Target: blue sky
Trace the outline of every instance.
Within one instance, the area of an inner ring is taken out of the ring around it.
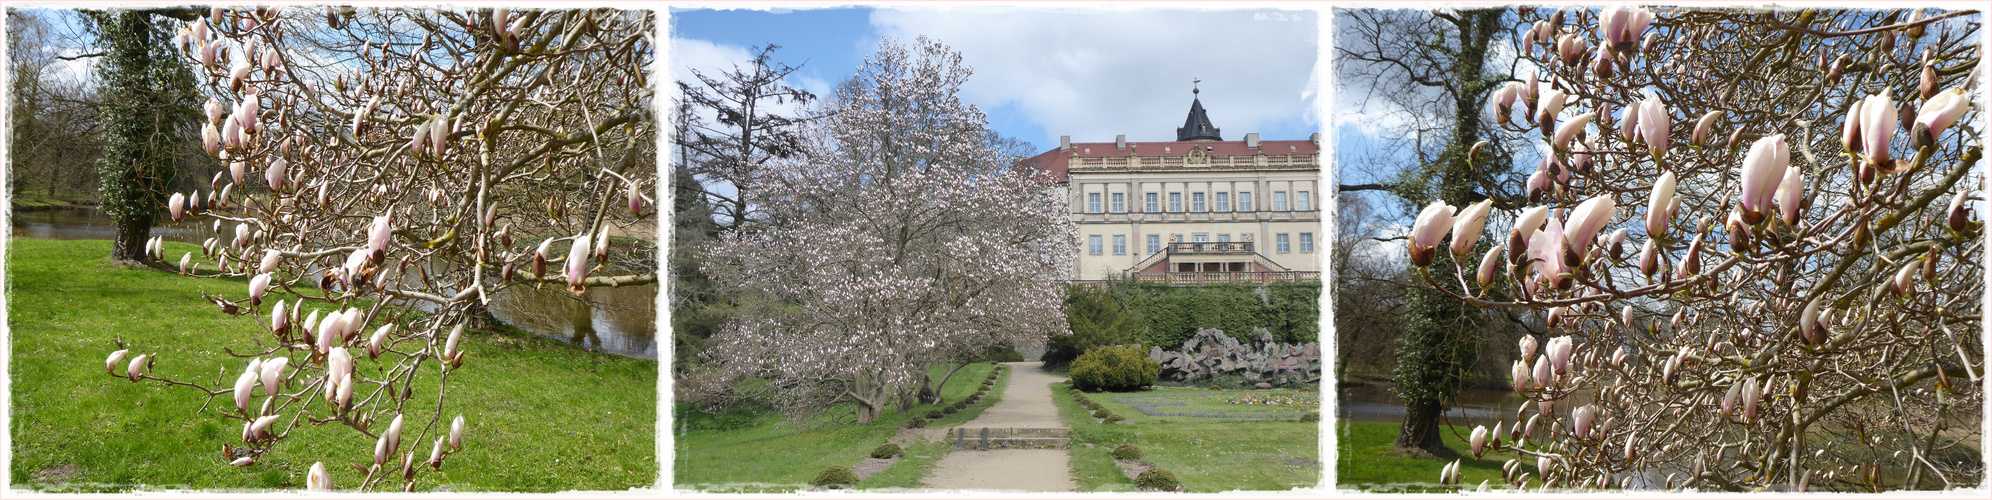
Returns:
[[[1320,128],[1315,112],[1320,19],[1317,12],[1263,9],[1195,10],[956,6],[891,6],[887,7],[779,10],[673,10],[671,14],[672,70],[682,80],[687,66],[707,71],[746,59],[751,48],[773,43],[782,46],[775,59],[792,65],[806,62],[789,83],[824,96],[852,72],[885,36],[908,40],[921,35],[933,37],[960,51],[975,73],[963,90],[964,97],[988,114],[992,128],[1005,135],[1031,141],[1040,151],[1054,147],[1062,134],[1077,142],[1110,142],[1120,133],[1135,141],[1172,141],[1191,103],[1191,79],[1202,78],[1202,103],[1227,140],[1239,140],[1248,132],[1259,132],[1264,139],[1304,139]]]

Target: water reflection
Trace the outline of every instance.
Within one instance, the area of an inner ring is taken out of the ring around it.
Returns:
[[[629,357],[655,360],[658,356],[655,301],[658,291],[657,285],[610,287],[590,287],[578,300],[559,287],[534,288],[528,287],[511,287],[492,298],[491,311],[502,321],[539,334],[565,340],[588,349]]]
[[[60,209],[13,212],[9,218],[13,236],[19,238],[62,240],[110,240],[116,238],[116,229],[109,217],[97,209]],[[154,236],[163,236],[166,240],[201,245],[205,239],[214,235],[211,219],[189,218],[176,222],[162,216],[150,234]]]
[[[658,356],[655,301],[659,286],[592,287],[578,300],[559,287],[540,289],[512,287],[494,297],[490,309],[497,318],[527,331],[562,340],[593,350],[627,357],[656,360]],[[115,228],[108,216],[94,209],[56,209],[12,213],[11,222],[13,237],[60,240],[107,240],[116,238]],[[190,218],[181,222],[163,220],[151,232],[168,240],[198,245],[213,234],[212,219]],[[225,227],[224,231],[232,236],[233,227]]]

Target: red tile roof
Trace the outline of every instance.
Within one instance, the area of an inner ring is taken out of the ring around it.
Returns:
[[[1026,165],[1049,174],[1055,182],[1067,183],[1069,158],[1076,157],[1125,157],[1137,154],[1147,157],[1185,156],[1191,147],[1207,147],[1211,156],[1247,156],[1261,153],[1268,154],[1317,154],[1319,149],[1311,140],[1263,140],[1259,149],[1248,148],[1244,141],[1148,142],[1129,142],[1126,150],[1117,149],[1114,142],[1096,143],[1072,143],[1069,151],[1055,148],[1025,160]]]

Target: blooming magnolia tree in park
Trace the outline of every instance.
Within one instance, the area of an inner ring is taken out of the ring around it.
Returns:
[[[1483,255],[1469,255],[1490,219],[1510,219],[1484,203],[1458,208],[1435,202],[1419,215],[1408,240],[1412,263],[1426,267],[1440,251],[1457,256],[1454,269],[1423,269],[1428,283],[1456,282],[1466,291],[1455,298],[1481,308],[1525,308],[1540,312],[1550,333],[1522,339],[1512,388],[1529,399],[1512,418],[1471,430],[1472,454],[1512,455],[1503,476],[1513,484],[1565,488],[1871,490],[1976,486],[1986,472],[1978,454],[1985,365],[1982,338],[1984,227],[1972,210],[1983,202],[1982,91],[1977,11],[1523,9],[1516,31],[1524,58],[1540,70],[1495,93],[1492,114],[1499,127],[1541,136],[1546,154],[1527,184],[1534,206],[1512,214],[1512,227],[1487,232],[1497,246]],[[1457,483],[1459,463],[1443,468],[1441,479]]]
[[[467,418],[442,414],[453,373],[475,365],[460,343],[466,325],[483,315],[490,297],[509,287],[557,286],[579,293],[589,287],[656,282],[654,255],[610,240],[611,235],[654,234],[654,214],[644,193],[655,186],[654,135],[645,70],[651,63],[654,21],[648,13],[607,10],[543,11],[271,8],[215,9],[186,27],[175,42],[202,75],[207,99],[204,149],[229,167],[204,191],[172,194],[165,209],[173,219],[210,219],[215,232],[199,253],[178,256],[179,272],[206,279],[247,278],[247,290],[208,297],[223,313],[251,318],[262,330],[254,339],[228,339],[222,360],[157,360],[141,345],[128,345],[107,358],[106,370],[120,377],[194,389],[212,400],[201,407],[217,418],[242,421],[241,444],[229,447],[231,465],[252,466],[301,426],[338,426],[377,443],[363,475],[337,482],[346,489],[411,489],[423,467],[439,468],[461,445]],[[225,374],[212,381],[170,379],[152,374],[152,365],[217,362]],[[321,462],[310,470],[308,487],[331,490],[335,483]],[[168,259],[156,238],[147,249],[158,260]]]
[[[814,141],[800,157],[771,164],[775,179],[749,200],[769,212],[770,227],[754,233],[728,232],[711,250],[706,272],[739,295],[766,298],[725,325],[706,355],[722,371],[708,381],[728,388],[747,378],[767,378],[775,406],[797,419],[842,404],[855,405],[857,422],[869,422],[889,407],[909,408],[928,381],[928,367],[1006,342],[1018,346],[1042,343],[1048,334],[1066,334],[1057,277],[1067,268],[1075,236],[1045,178],[1015,168],[1017,159],[996,149],[983,113],[957,95],[970,73],[958,53],[924,37],[909,47],[888,40],[838,91],[824,118],[812,122]]]

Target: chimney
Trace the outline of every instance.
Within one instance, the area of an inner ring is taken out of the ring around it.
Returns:
[[[1248,133],[1245,137],[1245,142],[1247,147],[1253,149],[1260,149],[1260,137],[1258,133]]]
[[[1060,145],[1059,150],[1063,152],[1064,151],[1071,151],[1070,137],[1069,135],[1065,135],[1060,137]]]
[[[1116,136],[1116,150],[1126,150],[1126,145],[1125,135],[1121,134]]]

